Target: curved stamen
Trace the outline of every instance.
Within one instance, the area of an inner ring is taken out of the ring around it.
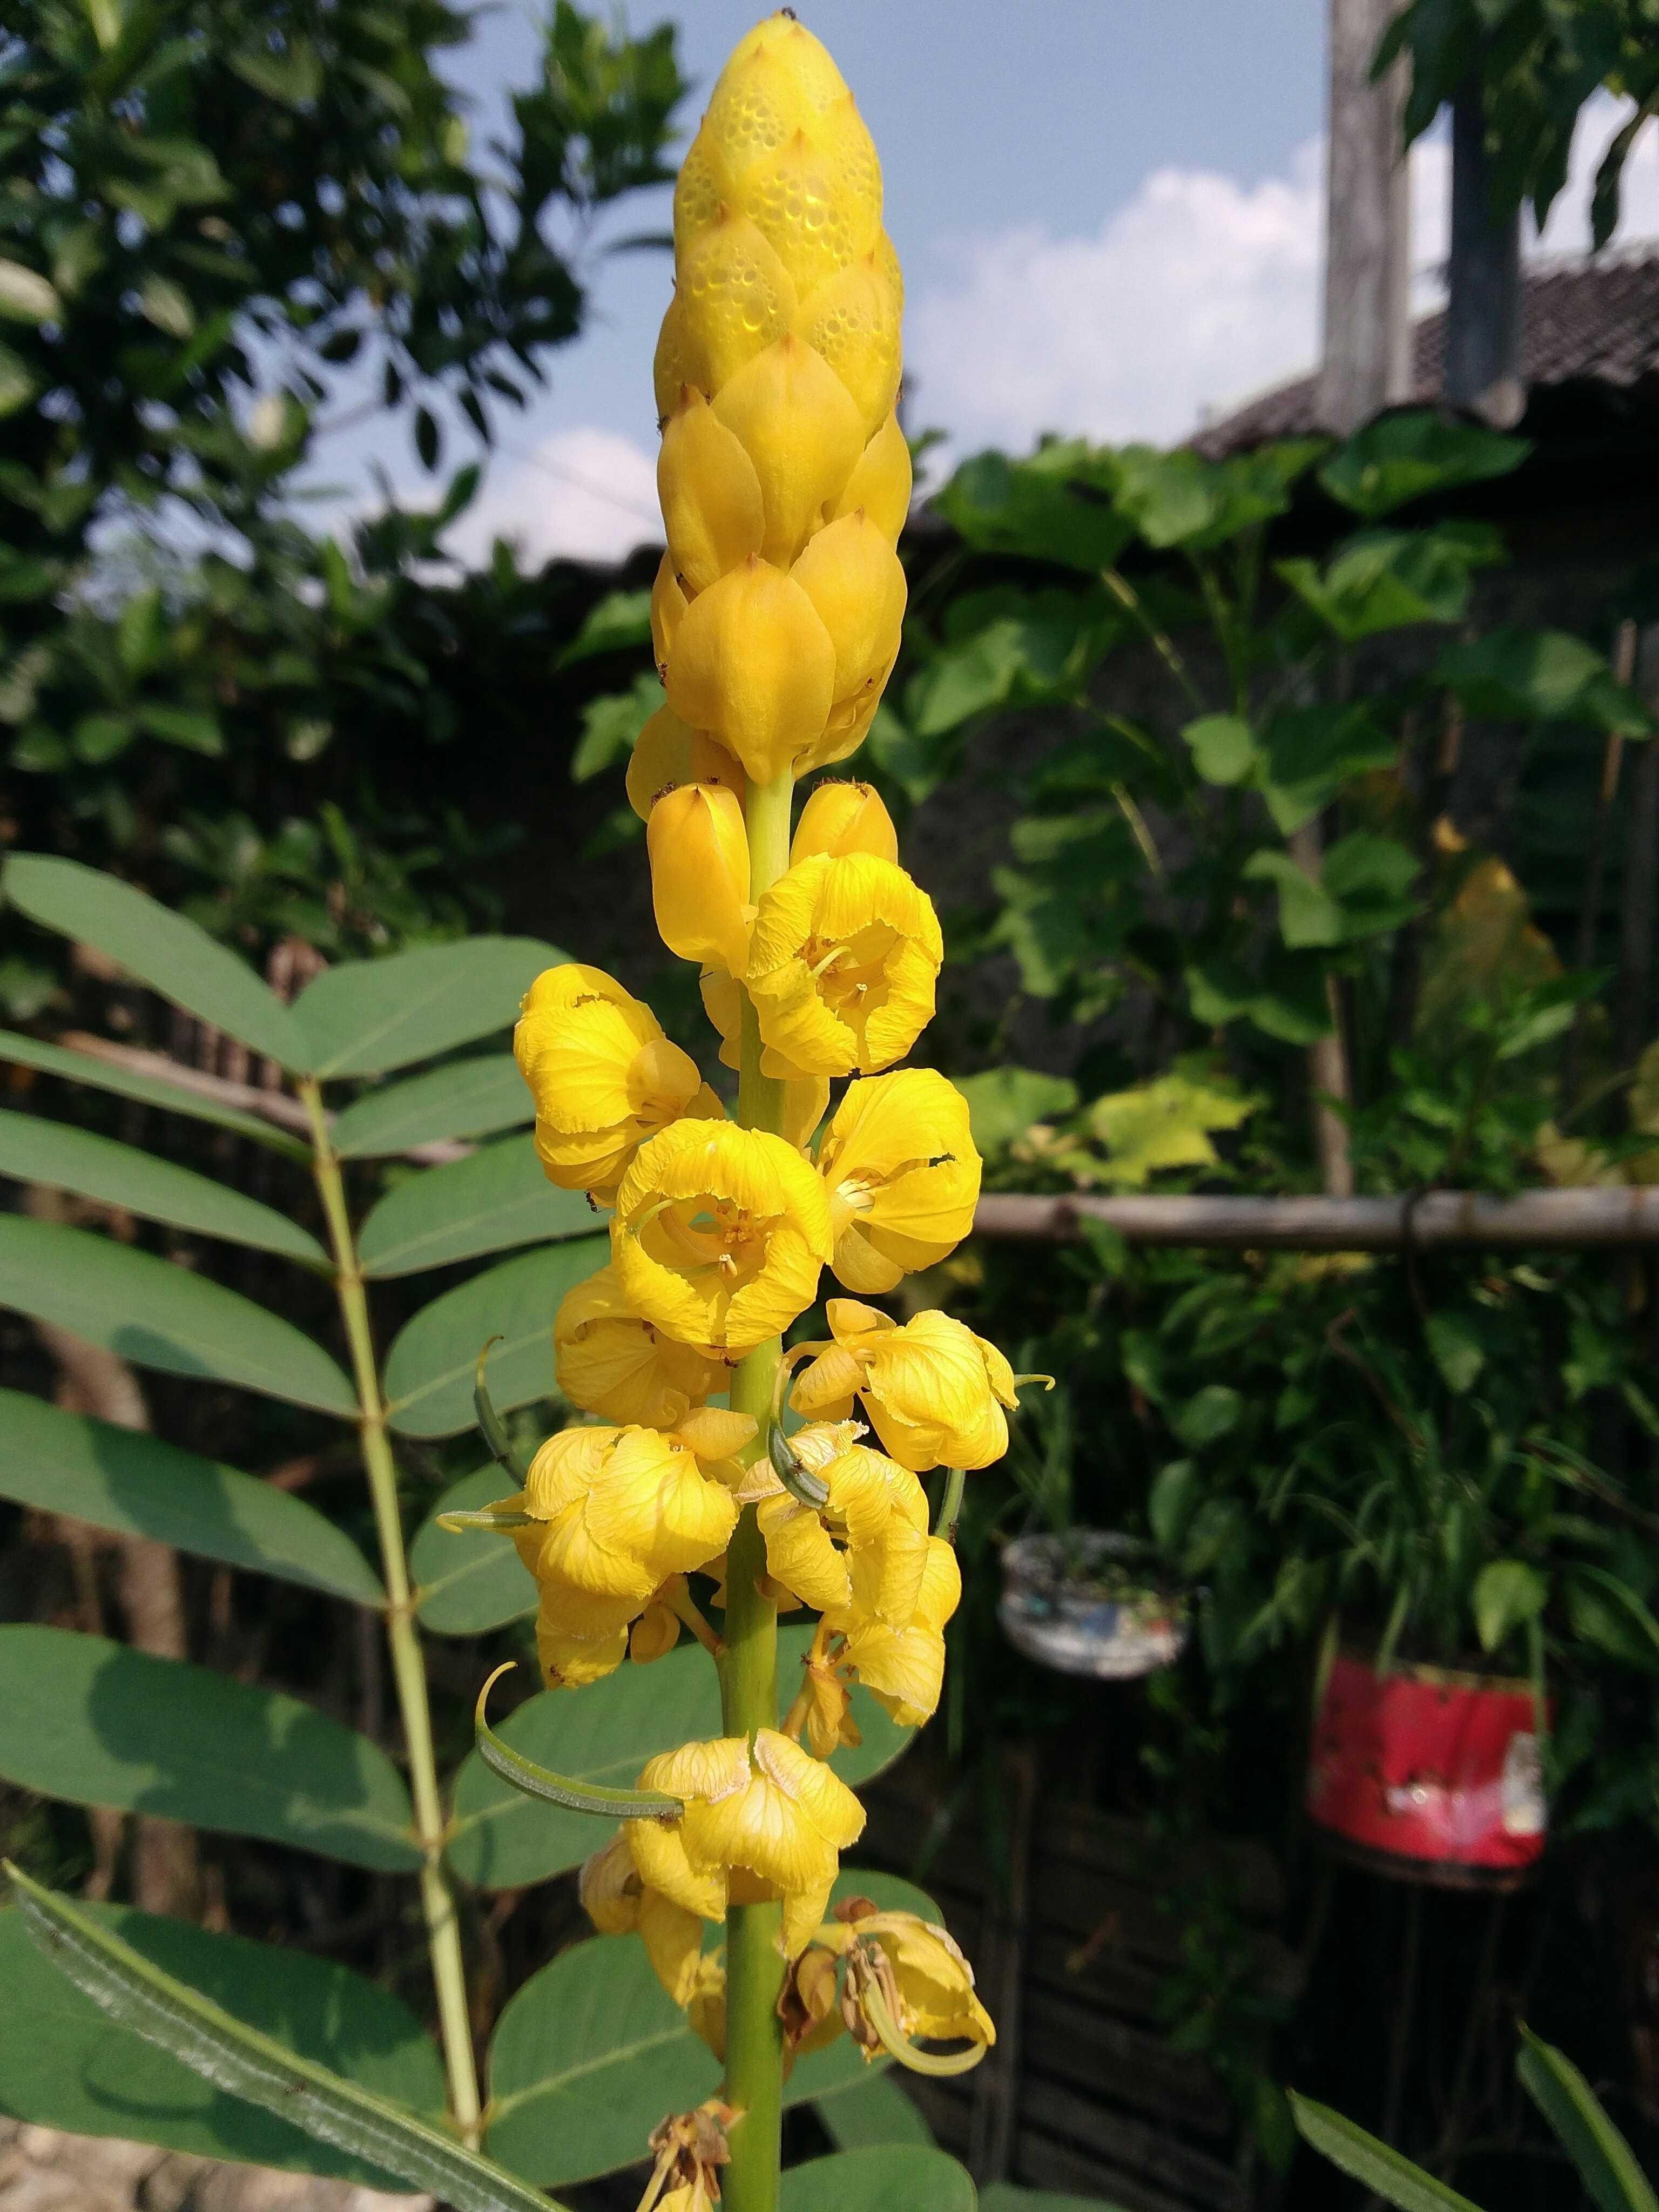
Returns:
[[[973,2043],[964,2050],[946,2053],[924,2052],[902,2033],[894,2022],[878,1988],[871,1981],[860,1991],[860,2002],[865,2016],[889,2054],[907,2069],[926,2075],[942,2076],[959,2075],[969,2071],[985,2057],[988,2045]]]
[[[506,1745],[489,1726],[485,1717],[486,1701],[495,1681],[515,1665],[510,1661],[495,1669],[482,1687],[475,1708],[476,1741],[480,1756],[493,1772],[524,1794],[572,1810],[613,1818],[678,1818],[685,1810],[684,1800],[664,1793],[609,1789],[556,1774]]]

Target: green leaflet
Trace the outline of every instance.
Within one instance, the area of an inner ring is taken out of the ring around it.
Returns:
[[[473,1426],[475,1371],[480,1348],[494,1337],[501,1339],[489,1363],[490,1395],[503,1412],[554,1393],[551,1333],[556,1312],[567,1291],[605,1264],[608,1246],[598,1237],[538,1249],[502,1263],[440,1297],[414,1316],[393,1341],[386,1366],[386,1388],[391,1425],[403,1434],[442,1437]]]
[[[506,1496],[511,1483],[493,1464],[460,1480],[441,1495],[416,1534],[410,1552],[410,1570],[416,1586],[416,1608],[422,1626],[431,1632],[449,1636],[474,1636],[534,1613],[538,1601],[536,1584],[504,1535],[479,1533],[453,1534],[438,1525],[441,1514],[480,1509]]]
[[[533,1101],[511,1054],[495,1053],[460,1060],[409,1079],[368,1091],[341,1111],[331,1128],[331,1143],[341,1158],[382,1157],[443,1139],[478,1138],[528,1123],[534,1116]]]
[[[325,1078],[379,1073],[438,1055],[474,1039],[509,1027],[517,1018],[522,996],[542,970],[562,963],[567,956],[538,939],[481,936],[329,968],[307,984],[291,1010],[318,1073]]]
[[[430,2124],[284,2048],[165,1973],[66,1899],[7,1866],[32,1938],[110,2017],[155,2043],[216,2085],[277,2113],[307,2134],[362,2158],[416,2188],[433,2191],[457,2212],[559,2212],[556,2207]]]
[[[1297,2128],[1305,2141],[1340,2169],[1402,2212],[1480,2212],[1472,2202],[1426,2172],[1407,2158],[1331,2108],[1291,2092],[1290,2100]]]
[[[978,2199],[967,2170],[944,2151],[925,2144],[884,2144],[837,2153],[790,2169],[781,2179],[779,2212],[975,2212]]]
[[[876,2144],[932,2143],[933,2136],[918,2106],[890,2074],[870,2071],[848,2086],[819,2099],[814,2109],[837,2150],[850,2150]]]
[[[1613,2124],[1579,2069],[1558,2050],[1540,2039],[1522,2024],[1522,2047],[1516,2063],[1519,2080],[1571,2157],[1586,2191],[1601,2212],[1659,2212],[1659,2202],[1625,2138]]]
[[[371,1211],[359,1234],[359,1254],[366,1274],[380,1278],[399,1276],[514,1246],[591,1235],[596,1220],[584,1194],[562,1190],[549,1182],[527,1135],[514,1135],[483,1148],[466,1159],[428,1170],[393,1188]]]

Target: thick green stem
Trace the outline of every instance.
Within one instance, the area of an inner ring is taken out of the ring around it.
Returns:
[[[315,1082],[306,1082],[301,1091],[309,1117],[315,1176],[333,1254],[338,1304],[358,1394],[361,1452],[373,1508],[387,1601],[386,1613],[389,1650],[406,1749],[417,1842],[422,1854],[420,1887],[453,2117],[465,2142],[475,2148],[479,2139],[480,2106],[459,1924],[453,1895],[441,1864],[444,1828],[424,1663],[416,1632],[393,1461],[374,1354],[363,1279],[357,1259],[337,1158],[331,1145],[320,1092]]]
[[[722,2212],[775,2212],[778,2199],[782,2087],[782,2039],[777,2005],[785,1972],[780,1947],[781,1905],[776,1902],[733,1905],[727,1921],[726,2101],[743,2116],[730,2128],[730,2163],[723,2172]],[[722,1682],[723,1731],[733,1737],[778,1725],[776,1607],[763,1592],[766,1554],[752,1506],[745,1509],[728,1548]],[[788,866],[793,778],[787,774],[769,785],[750,784],[745,811],[750,854],[751,898],[757,900]],[[761,1042],[753,1009],[745,994],[743,1000],[738,1118],[743,1126],[778,1133],[783,1127],[784,1085],[761,1073]],[[750,1413],[760,1426],[754,1455],[763,1454],[781,1345],[775,1338],[749,1353],[735,1370],[730,1396],[732,1409]]]

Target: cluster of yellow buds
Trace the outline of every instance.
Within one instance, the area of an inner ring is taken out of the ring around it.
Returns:
[[[640,1934],[662,1983],[717,2051],[725,2040],[725,1969],[703,1930],[763,1900],[778,1907],[792,2053],[848,2027],[872,2056],[921,2036],[963,2039],[977,2057],[994,2035],[965,1963],[942,1930],[868,1905],[828,1918],[841,1853],[862,1831],[864,1812],[828,1760],[859,1738],[849,1693],[861,1685],[907,1728],[933,1715],[961,1585],[952,1540],[962,1474],[1002,1455],[1017,1382],[1002,1355],[954,1317],[925,1306],[902,1324],[867,1303],[944,1259],[971,1229],[981,1172],[962,1095],[933,1070],[899,1067],[932,1015],[944,941],[931,901],[899,865],[894,823],[867,784],[823,781],[793,809],[793,785],[862,743],[899,650],[906,583],[895,547],[911,493],[909,454],[896,421],[901,292],[871,139],[830,56],[786,9],[744,38],[719,81],[675,194],[676,286],[655,362],[667,549],[653,596],[653,635],[667,702],[638,737],[627,786],[647,835],[657,927],[672,952],[695,964],[723,1063],[742,1073],[736,1119],[647,1008],[603,971],[571,963],[541,975],[526,998],[514,1048],[536,1103],[535,1145],[549,1177],[611,1209],[609,1265],[567,1296],[554,1328],[558,1389],[587,1419],[550,1438],[499,1510],[540,1590],[538,1646],[549,1686],[576,1686],[667,1651],[684,1628],[721,1650],[685,1578],[709,1577],[715,1606],[810,1607],[820,1615],[799,1693],[778,1726],[772,1688],[724,1735],[653,1759],[637,1780],[643,1807],[583,1870],[582,1899],[600,1929]],[[828,1337],[780,1353],[779,1341],[818,1298],[826,1267],[848,1295],[827,1300]],[[660,2186],[696,2187],[690,2117],[660,2156]],[[921,1476],[939,1468],[948,1504],[933,1521]]]

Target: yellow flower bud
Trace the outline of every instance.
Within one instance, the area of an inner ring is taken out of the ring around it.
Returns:
[[[817,1163],[828,1189],[836,1245],[832,1267],[845,1288],[865,1296],[890,1291],[904,1276],[940,1261],[971,1231],[982,1165],[972,1139],[966,1102],[945,1078],[933,1070],[902,1070],[850,1085],[824,1135]]]
[[[689,1744],[647,1761],[637,1786],[678,1796],[686,1806],[679,1820],[629,1820],[624,1829],[641,1881],[703,1917],[723,1921],[732,1875],[749,1877],[744,1891],[783,1900],[782,1948],[792,1958],[804,1948],[822,1920],[839,1864],[839,1852],[855,1841],[864,1827],[864,1810],[831,1770],[775,1729],[761,1728],[752,1736]]]
[[[720,393],[739,370],[787,334],[799,305],[796,288],[773,248],[747,216],[723,209],[714,226],[695,240],[678,261],[677,315],[672,344],[665,350],[660,343],[657,365],[659,410],[665,417],[672,414],[684,385],[694,385],[711,397]],[[680,372],[664,399],[667,376]]]
[[[560,1394],[573,1406],[615,1423],[673,1430],[690,1410],[728,1387],[729,1370],[724,1363],[700,1348],[668,1340],[630,1310],[612,1267],[606,1267],[565,1294],[554,1324],[555,1374]]]
[[[777,143],[803,119],[803,110],[823,111],[847,93],[847,84],[828,49],[787,9],[762,20],[737,43],[716,84],[717,96],[738,82],[744,83],[743,119],[732,118],[739,105],[734,99],[720,109],[723,135],[739,148],[751,141],[761,146]],[[763,55],[771,67],[765,76],[745,75]]]
[[[657,477],[671,559],[683,586],[694,594],[750,556],[761,553],[766,532],[760,479],[742,443],[714,415],[701,392],[688,386],[665,428],[659,457]]]
[[[705,353],[687,315],[684,300],[677,289],[663,318],[653,359],[653,375],[657,417],[659,428],[665,424],[688,386],[707,392],[713,386]]]
[[[854,400],[867,438],[876,434],[894,409],[901,382],[902,362],[900,330],[902,300],[883,258],[897,272],[889,245],[884,258],[876,251],[862,254],[806,294],[793,325],[796,334],[824,358]]]
[[[769,562],[752,558],[721,578],[691,602],[676,635],[666,672],[667,702],[684,723],[713,734],[757,781],[772,781],[822,734],[832,703],[836,647],[810,599],[796,582]]]
[[[738,438],[754,466],[763,493],[766,524],[763,550],[768,560],[786,569],[793,562],[820,520],[824,505],[839,495],[862,454],[867,434],[855,400],[820,354],[787,332],[753,356],[720,386],[712,412]]]
[[[907,1052],[933,1013],[935,980],[943,959],[943,939],[930,901],[902,868],[866,853],[837,859],[814,854],[793,866],[763,895],[753,928],[746,984],[755,1005],[763,1040],[798,1072],[830,1076],[883,1069]]]
[[[827,108],[806,117],[783,143],[762,154],[734,180],[737,202],[772,245],[803,298],[860,258],[872,256],[882,225],[882,178],[877,151],[849,93]]]
[[[665,706],[648,719],[635,740],[627,774],[627,793],[632,810],[643,821],[648,822],[654,799],[672,784],[720,784],[732,791],[741,805],[746,793],[746,779],[740,763],[707,732],[692,730]]]
[[[836,1421],[849,1417],[855,1396],[860,1399],[889,1456],[916,1473],[939,1465],[972,1469],[992,1464],[1007,1449],[1006,1408],[1018,1405],[1012,1371],[1002,1353],[951,1316],[927,1309],[900,1327],[887,1316],[854,1299],[830,1299],[825,1306],[834,1344],[801,1371],[789,1401],[807,1419]]]
[[[823,781],[811,791],[799,817],[790,850],[791,866],[817,853],[837,859],[859,851],[897,864],[897,835],[883,801],[872,786],[849,780]]]
[[[629,1656],[635,1664],[647,1665],[666,1655],[678,1643],[681,1625],[678,1616],[668,1605],[653,1601],[633,1624],[629,1638]]]
[[[908,517],[913,487],[913,466],[908,447],[894,414],[890,414],[866,446],[844,489],[829,511],[831,520],[860,510],[896,545]]]
[[[836,649],[834,702],[838,705],[862,694],[878,696],[899,649],[907,597],[906,576],[895,550],[878,527],[860,511],[828,524],[812,538],[790,572],[815,607]]]
[[[633,1310],[676,1340],[738,1358],[787,1326],[811,1303],[830,1246],[828,1208],[821,1182],[810,1163],[781,1137],[715,1121],[682,1122],[664,1134],[669,1141],[642,1146],[619,1189],[612,1230],[612,1265]]]
[[[654,662],[660,674],[665,672],[680,623],[688,605],[687,597],[675,574],[670,555],[665,550],[659,567],[651,593],[650,617]]]
[[[535,1146],[549,1177],[561,1187],[610,1197],[641,1142],[693,1107],[703,1116],[723,1111],[689,1056],[668,1041],[651,1012],[601,969],[571,962],[543,973],[527,993],[514,1034],[514,1054],[537,1104]]]
[[[720,785],[688,784],[672,788],[656,799],[647,825],[655,920],[659,934],[671,951],[687,960],[716,964],[736,975],[746,966],[751,908],[748,903],[750,861],[743,807],[733,792]]]

